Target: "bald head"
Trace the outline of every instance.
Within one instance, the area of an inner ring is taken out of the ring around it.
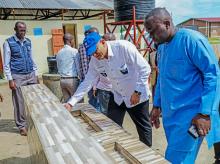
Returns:
[[[68,33],[65,33],[63,37],[64,44],[68,44],[68,45],[72,46],[73,37],[72,34]]]
[[[116,36],[112,33],[108,33],[104,34],[102,38],[107,41],[111,41],[116,40]]]
[[[145,21],[144,25],[146,30],[150,35],[150,36],[154,41],[155,42],[159,44],[166,42],[167,42],[172,38],[175,33],[175,28],[173,24],[171,16],[168,11],[164,8],[155,8],[145,17]]]
[[[157,20],[161,21],[168,20],[172,21],[172,18],[168,11],[167,12],[166,8],[156,8],[152,10],[145,18],[145,23],[146,21],[147,20],[152,17],[156,20]]]

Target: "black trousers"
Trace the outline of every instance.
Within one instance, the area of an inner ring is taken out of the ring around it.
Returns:
[[[220,142],[216,143],[214,145],[215,158],[217,159],[220,159]]]
[[[214,145],[215,158],[217,161],[218,159],[220,164],[220,143],[220,142],[216,143]],[[220,103],[219,105],[219,115],[220,113]]]
[[[139,139],[148,146],[151,147],[152,145],[152,129],[149,118],[149,101],[146,101],[131,108],[127,108],[124,102],[120,105],[118,105],[115,103],[113,94],[111,94],[108,106],[108,111],[107,116],[119,125],[122,126],[126,110],[128,112],[131,118],[135,124],[139,135]]]

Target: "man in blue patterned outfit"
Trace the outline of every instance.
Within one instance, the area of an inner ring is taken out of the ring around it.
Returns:
[[[158,51],[159,58],[158,61],[159,74],[157,82],[153,105],[154,105],[151,114],[151,122],[157,129],[159,126],[158,120],[161,112],[163,117],[163,123],[168,144],[165,156],[167,160],[174,164],[192,164],[195,162],[199,149],[204,137],[206,137],[209,148],[216,142],[220,142],[220,121],[218,109],[220,89],[220,71],[218,65],[217,59],[211,46],[206,38],[202,35],[199,32],[187,29],[176,29],[173,24],[171,16],[165,8],[155,8],[145,17],[145,24],[146,30],[155,41],[159,44]],[[193,125],[194,125],[199,136],[197,138],[193,138],[187,130]]]
[[[26,24],[23,22],[16,22],[14,30],[17,33],[6,40],[3,46],[4,56],[4,71],[9,82],[9,86],[12,91],[12,97],[14,109],[14,113],[16,125],[19,128],[20,134],[26,136],[27,134],[27,125],[25,117],[24,101],[22,95],[20,87],[21,86],[29,85],[38,83],[38,79],[36,75],[36,72],[37,68],[32,58],[32,47],[30,39],[29,39],[25,37],[26,31]]]

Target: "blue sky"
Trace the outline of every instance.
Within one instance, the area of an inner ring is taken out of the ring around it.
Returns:
[[[189,18],[213,17],[220,17],[220,0],[156,0],[156,7],[166,7],[169,12],[171,13],[175,24],[177,24]]]

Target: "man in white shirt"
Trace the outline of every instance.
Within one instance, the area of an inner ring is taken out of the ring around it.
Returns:
[[[73,95],[77,88],[79,84],[79,61],[79,57],[78,50],[74,48],[72,48],[73,44],[73,37],[70,33],[66,33],[63,38],[65,46],[64,44],[64,46],[58,53],[56,57],[57,62],[58,74],[60,74],[61,78],[60,83],[63,95],[64,101],[65,102],[67,102],[72,95]]]
[[[97,98],[98,104],[98,108],[97,110],[106,115],[107,115],[108,111],[108,105],[111,94],[112,85],[110,81],[106,75],[101,73],[98,79],[98,80],[93,87],[93,93]],[[111,41],[116,40],[116,38],[114,34],[112,33],[105,33],[102,38],[106,41]]]
[[[89,64],[89,69],[84,81],[81,83],[76,92],[71,98],[65,106],[69,111],[76,103],[82,99],[83,95],[87,93],[91,88],[94,81],[98,78],[100,73],[108,77],[112,85],[112,94],[110,98],[108,109],[108,117],[114,121],[121,126],[122,126],[123,121],[126,110],[127,111],[135,124],[139,135],[139,139],[148,146],[152,146],[152,132],[151,125],[149,119],[149,98],[150,92],[148,82],[148,78],[151,71],[149,65],[145,59],[141,55],[133,44],[129,42],[124,40],[112,41],[105,41],[97,32],[92,32],[85,37],[84,42],[85,48],[86,46],[87,55],[93,55]],[[94,56],[97,60],[94,60]]]

